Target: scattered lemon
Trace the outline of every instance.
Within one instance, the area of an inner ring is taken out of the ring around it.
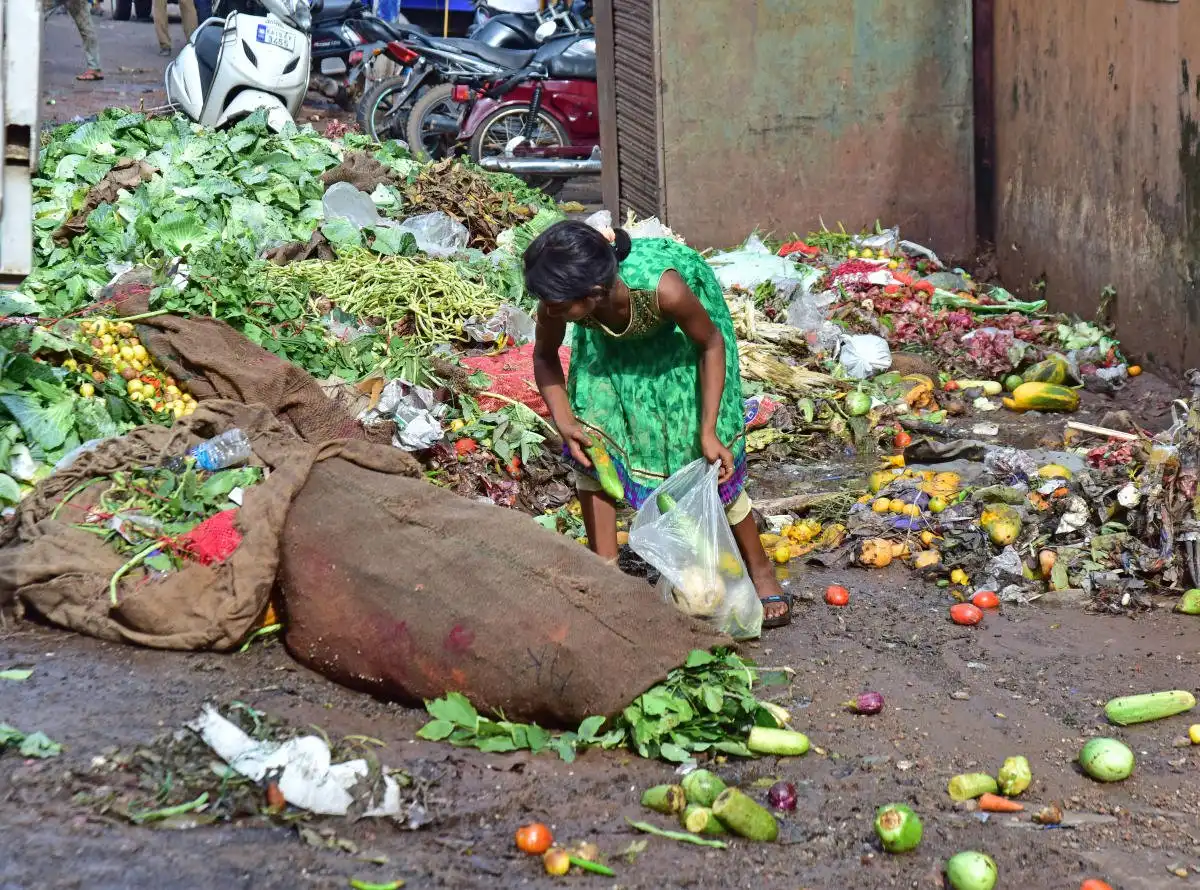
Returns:
[[[1190,741],[1194,744],[1200,744],[1200,724],[1194,724],[1189,727],[1188,733]]]
[[[873,251],[869,248],[864,248],[861,252],[862,258],[867,259],[873,259],[874,255]]]
[[[139,361],[145,362],[148,357],[148,353],[144,346],[137,344],[132,347],[133,357]]]
[[[782,565],[787,564],[791,558],[791,549],[789,545],[781,544],[774,550],[774,558],[776,563]]]
[[[889,512],[896,514],[903,514],[907,506],[904,502],[898,499],[892,499],[889,504]]]
[[[889,498],[884,497],[875,500],[872,504],[872,511],[880,514],[889,512],[891,502]]]
[[[946,501],[942,498],[936,496],[929,499],[928,510],[933,513],[939,513],[945,510],[947,506]]]
[[[950,575],[950,580],[952,584],[961,585],[966,585],[969,581],[968,575],[961,569],[953,569]]]
[[[920,508],[915,504],[907,504],[902,511],[902,515],[913,518],[916,518],[920,516]]]
[[[80,395],[86,398],[89,398],[95,395],[95,386],[91,383],[83,383],[79,388]]]

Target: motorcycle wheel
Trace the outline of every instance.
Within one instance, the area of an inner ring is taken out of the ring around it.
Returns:
[[[454,133],[430,132],[431,120],[435,115],[442,115],[460,121],[463,107],[452,99],[453,87],[447,83],[426,89],[409,113],[406,131],[406,140],[414,157],[435,160],[439,160],[453,154],[458,135],[457,126]]]
[[[367,91],[357,106],[356,117],[360,130],[376,141],[381,143],[393,140],[404,140],[410,113],[408,109],[395,108],[395,101],[407,88],[407,77],[400,77],[377,82],[371,89]],[[421,95],[420,89],[416,95]]]
[[[478,164],[482,158],[503,154],[508,142],[523,132],[528,116],[528,106],[512,106],[498,109],[483,121],[470,141],[469,150],[472,161]],[[562,147],[568,145],[568,137],[562,125],[544,110],[539,115],[539,125],[533,140],[534,145],[544,147]],[[561,191],[567,182],[566,178],[541,175],[519,176],[532,188],[536,188],[553,197]]]

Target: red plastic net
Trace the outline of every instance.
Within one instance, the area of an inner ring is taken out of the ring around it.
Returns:
[[[232,555],[242,541],[242,535],[234,525],[237,509],[231,509],[216,514],[200,523],[179,539],[179,545],[189,556],[204,565],[210,565],[222,563]]]
[[[542,417],[549,417],[549,411],[535,385],[533,371],[533,343],[500,354],[479,356],[464,359],[463,364],[475,371],[482,371],[492,380],[489,391],[517,401],[529,407]],[[481,398],[478,403],[483,411],[494,411],[503,407],[503,403],[495,399]],[[563,345],[558,352],[565,373],[569,370],[570,348]]]

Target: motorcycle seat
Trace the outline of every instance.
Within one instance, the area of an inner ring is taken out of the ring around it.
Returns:
[[[550,78],[562,80],[597,80],[596,58],[594,48],[594,38],[580,38],[572,36],[558,39],[548,43],[536,52],[533,62],[542,65]]]
[[[557,55],[545,61],[545,66],[547,74],[550,78],[558,80],[597,80],[597,67],[595,55]]]
[[[314,24],[327,22],[333,20],[340,20],[348,18],[351,12],[361,12],[363,8],[361,0],[326,0],[325,5],[318,14],[313,17]]]
[[[496,65],[503,68],[512,69],[524,68],[534,58],[535,50],[515,50],[494,48],[470,39],[462,38],[445,38],[437,42]]]

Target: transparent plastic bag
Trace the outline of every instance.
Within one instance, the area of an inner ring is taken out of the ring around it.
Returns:
[[[466,248],[469,241],[469,233],[465,226],[441,210],[405,219],[398,227],[399,231],[412,234],[420,250],[433,258],[451,256]]]
[[[718,493],[718,464],[710,466],[701,458],[673,474],[638,511],[630,532],[630,547],[663,575],[658,591],[683,613],[710,623],[739,641],[760,636],[764,611],[740,555]]]

